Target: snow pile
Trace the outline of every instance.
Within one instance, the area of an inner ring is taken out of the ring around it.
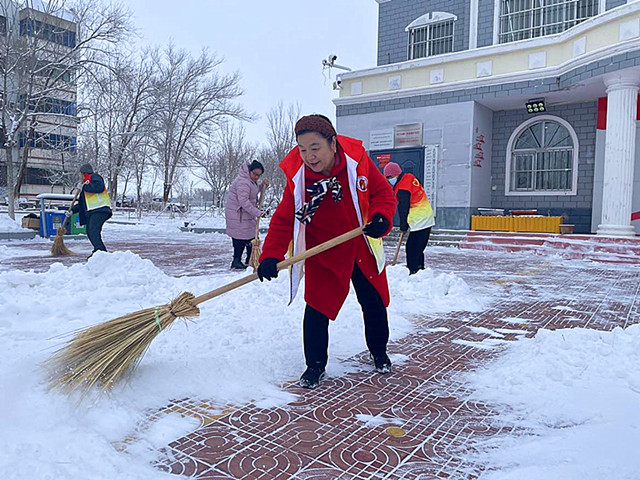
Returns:
[[[283,382],[297,379],[304,369],[302,334],[303,294],[287,307],[289,283],[286,273],[271,282],[254,282],[200,305],[201,315],[193,322],[177,321],[170,330],[159,335],[128,382],[116,386],[111,396],[93,396],[78,407],[75,399],[47,390],[47,374],[40,365],[65,341],[60,335],[142,309],[167,303],[184,290],[200,295],[244,276],[246,272],[175,278],[166,275],[151,263],[130,252],[97,253],[86,263],[66,267],[56,262],[46,273],[10,271],[0,273],[0,400],[0,423],[4,428],[0,440],[0,470],[6,472],[2,479],[61,478],[106,479],[142,479],[166,477],[150,466],[157,448],[195,429],[193,419],[171,416],[140,430],[149,412],[167,405],[170,399],[191,397],[210,400],[219,405],[254,402],[261,407],[284,405],[295,398],[279,387]],[[394,298],[389,314],[392,341],[412,331],[410,314],[478,305],[465,283],[453,275],[438,275],[428,270],[409,278],[404,267],[390,268],[390,287]],[[329,377],[360,369],[373,370],[373,366],[341,361],[365,350],[361,309],[352,291],[337,320],[330,325]],[[123,454],[115,446],[132,434],[135,439]],[[401,355],[392,355],[393,361],[402,361]]]
[[[636,479],[640,470],[640,458],[637,454],[640,430],[640,324],[607,332],[578,328],[553,331],[540,330],[535,338],[516,341],[500,356],[478,371],[465,375],[473,389],[472,399],[491,405],[499,414],[500,423],[525,430],[516,436],[503,435],[477,444],[480,452],[476,460],[498,470],[489,470],[480,477],[484,480],[527,480],[552,479],[577,480]]]
[[[9,232],[22,232],[29,230],[22,228],[20,224],[13,220],[8,214],[0,213],[0,232],[6,233]]]
[[[403,313],[419,314],[458,311],[480,311],[485,307],[486,301],[472,293],[470,288],[464,280],[452,273],[438,273],[430,268],[422,269],[414,275],[409,276],[408,268],[397,265],[387,268],[387,272],[392,291],[390,311],[394,311],[398,307]]]

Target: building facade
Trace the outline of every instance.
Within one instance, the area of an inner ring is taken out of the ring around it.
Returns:
[[[640,1],[609,0],[376,0],[379,5],[378,66],[339,75],[340,93],[335,101],[338,131],[362,139],[376,162],[398,161],[422,180],[435,208],[437,228],[467,229],[479,208],[501,208],[507,210],[537,210],[539,214],[568,217],[578,233],[596,232],[603,235],[629,236],[640,230],[640,181],[640,145],[638,141],[638,92],[640,85]]]
[[[14,175],[20,174],[19,166],[26,158],[19,198],[23,200],[35,197],[39,193],[63,193],[64,176],[76,166],[78,112],[75,71],[70,66],[75,60],[72,53],[76,45],[77,26],[67,12],[60,10],[54,14],[43,4],[34,2],[25,7],[20,3],[10,0],[0,0],[0,26],[3,34],[2,65],[17,65],[12,69],[3,67],[1,72],[7,86],[6,91],[1,92],[5,128],[9,129],[13,118],[18,118],[24,113],[24,118],[14,139]],[[7,190],[7,148],[7,132],[2,132],[5,140],[0,157],[0,189]]]

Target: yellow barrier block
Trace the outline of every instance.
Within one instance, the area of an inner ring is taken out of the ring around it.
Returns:
[[[480,231],[493,231],[526,232],[560,233],[560,225],[562,222],[562,217],[547,216],[485,216],[473,215],[470,229]]]

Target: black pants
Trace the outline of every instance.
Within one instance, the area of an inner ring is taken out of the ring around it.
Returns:
[[[244,240],[232,238],[233,248],[233,256],[234,260],[237,260],[241,262],[242,254],[246,248],[246,259],[245,263],[248,264],[251,256],[252,246],[251,242],[253,239]]]
[[[112,212],[94,212],[87,215],[86,233],[93,247],[93,252],[99,250],[107,252],[107,250],[101,238],[101,234],[104,223],[112,216]]]
[[[363,312],[365,336],[367,346],[372,355],[377,356],[386,352],[389,335],[387,312],[379,293],[367,279],[357,266],[354,266],[351,280]],[[304,316],[303,329],[304,352],[307,366],[324,369],[327,363],[329,338],[328,334],[329,318],[307,304]]]
[[[425,268],[424,263],[424,251],[427,245],[430,234],[431,227],[413,232],[411,231],[406,243],[406,250],[407,266],[411,274],[415,273],[420,270]]]

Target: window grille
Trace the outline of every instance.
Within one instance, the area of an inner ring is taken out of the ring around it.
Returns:
[[[532,191],[572,191],[573,171],[574,144],[570,133],[566,127],[554,121],[544,120],[533,124],[528,127],[518,136],[513,144],[511,155],[511,176],[510,187],[511,192]]]
[[[568,29],[598,14],[598,0],[501,0],[499,44],[558,33]]]
[[[433,23],[423,26],[409,29],[409,59],[414,59],[443,54],[448,53],[453,51],[454,28],[454,19]]]

